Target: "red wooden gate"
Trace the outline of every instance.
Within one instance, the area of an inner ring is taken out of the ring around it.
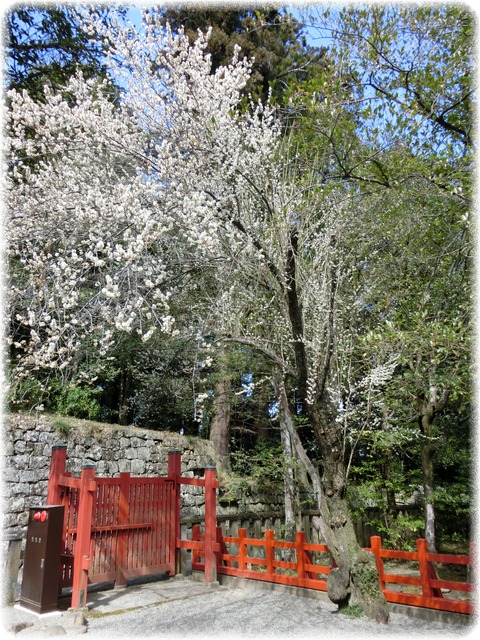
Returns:
[[[100,478],[95,476],[95,469],[91,466],[84,467],[80,478],[74,478],[66,470],[66,446],[53,447],[50,471],[47,504],[61,504],[65,506],[63,537],[61,587],[72,587],[72,608],[86,607],[87,583],[114,581],[116,585],[124,585],[127,578],[164,573],[175,575],[176,540],[179,529],[179,484],[173,476],[179,464],[180,453],[169,452],[169,477],[131,477],[129,473],[121,473],[119,478]]]

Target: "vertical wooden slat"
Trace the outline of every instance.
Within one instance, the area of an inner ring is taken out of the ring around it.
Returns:
[[[200,525],[197,524],[192,527],[192,540],[195,541],[200,541],[201,533],[201,529]],[[200,554],[196,549],[192,549],[192,564],[199,563],[201,559]]]
[[[158,482],[152,485],[151,500],[148,516],[150,521],[155,522],[155,526],[151,533],[150,537],[149,562],[151,562],[153,557],[154,551],[157,546],[157,542],[159,530],[158,521],[158,510],[156,506],[158,500],[158,496],[161,486]]]
[[[246,551],[247,551],[245,542],[246,534],[246,528],[239,528],[238,533],[238,548],[239,570],[245,570],[246,566]]]
[[[297,575],[299,579],[305,579],[305,551],[304,547],[305,541],[305,532],[296,532],[296,548],[297,570]]]
[[[129,503],[129,515],[127,523],[132,524],[136,522],[137,505],[138,497],[138,485],[131,478],[130,482]],[[126,557],[125,568],[128,569],[131,565],[132,555],[134,552],[134,530],[128,529],[126,533]]]
[[[421,584],[422,589],[422,593],[424,597],[432,597],[434,594],[432,589],[430,585],[428,561],[427,562],[428,544],[425,539],[417,539],[416,541]]]
[[[178,450],[171,450],[168,454],[168,473],[167,478],[173,482],[172,493],[173,502],[171,515],[172,519],[167,525],[172,528],[169,535],[173,540],[173,553],[175,554],[173,574],[180,571],[180,555],[176,548],[176,540],[180,538],[180,494],[181,486],[180,482],[181,474],[181,452]]]
[[[130,529],[131,539],[131,548],[132,552],[131,557],[131,561],[129,567],[133,569],[138,566],[138,561],[141,554],[140,537],[140,530],[136,529]],[[135,482],[136,492],[137,492],[135,504],[135,512],[134,519],[132,523],[137,524],[140,522],[141,507],[144,491],[144,484],[138,481]]]
[[[121,480],[119,477],[112,486],[110,496],[111,500],[110,521],[113,525],[117,525],[119,521],[121,486]],[[109,539],[109,551],[111,559],[109,570],[114,573],[115,577],[117,575],[119,538],[118,531],[114,531]]]
[[[102,536],[103,547],[104,567],[103,571],[106,573],[110,573],[114,571],[114,553],[113,551],[114,531],[108,531]],[[103,521],[106,526],[112,526],[112,510],[115,494],[116,483],[110,482],[104,482],[104,499],[105,501],[103,507],[104,511],[103,516]]]
[[[141,520],[144,522],[148,522],[149,506],[149,502],[151,498],[151,494],[152,480],[148,479],[147,480],[144,487],[144,494],[143,499]],[[148,539],[151,534],[150,530],[146,529],[142,529],[140,532],[141,538],[141,557],[139,566],[144,567],[148,566],[147,554],[148,546]]]
[[[113,497],[114,499],[112,507],[113,512],[112,515],[113,517],[112,522],[114,525],[118,525],[120,521],[120,507],[122,488],[122,480],[120,475],[115,486]],[[115,576],[117,576],[118,568],[118,557],[120,552],[121,540],[121,534],[116,530],[113,537],[112,535],[112,547],[113,561],[112,568],[115,572]]]
[[[116,586],[122,585],[126,585],[126,577],[124,572],[127,567],[127,531],[118,531],[116,574],[115,582]],[[127,524],[129,516],[129,501],[130,475],[129,471],[120,473],[120,487],[118,505],[118,524]]]
[[[205,471],[205,580],[207,583],[216,582],[217,580],[216,560],[214,550],[214,544],[216,540],[216,468],[207,468]]]
[[[217,572],[218,574],[218,568],[222,566],[223,562],[221,558],[221,554],[227,552],[225,543],[223,540],[222,527],[216,527],[216,541],[219,546],[220,550],[216,558]]]
[[[167,497],[167,485],[165,481],[155,483],[155,490],[153,504],[154,519],[156,524],[155,533],[155,562],[159,564],[166,562],[167,556],[167,548],[168,540],[167,529],[168,511],[169,507]]]
[[[179,478],[175,481],[169,478],[165,480],[162,493],[164,502],[162,521],[162,525],[164,545],[163,546],[164,551],[163,560],[169,567],[169,574],[174,575],[181,571],[181,558],[179,550],[176,547],[176,542],[180,535],[180,513],[178,510],[178,503],[177,496],[180,497],[180,489]],[[178,468],[180,465],[180,454],[178,454]]]

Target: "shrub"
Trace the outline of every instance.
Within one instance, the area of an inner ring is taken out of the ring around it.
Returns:
[[[93,387],[75,386],[68,386],[61,391],[57,404],[57,409],[60,414],[84,419],[97,420],[101,417],[101,406],[97,398],[102,391]]]

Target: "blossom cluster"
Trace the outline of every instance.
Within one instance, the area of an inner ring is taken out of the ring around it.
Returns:
[[[47,91],[44,103],[36,103],[24,92],[9,92],[10,109],[6,148],[9,165],[7,204],[9,214],[7,225],[10,265],[9,300],[14,330],[9,338],[18,355],[15,374],[20,377],[32,368],[67,368],[84,349],[94,346],[99,357],[108,353],[118,332],[136,332],[147,340],[156,329],[174,333],[175,324],[171,306],[182,264],[191,264],[191,255],[211,257],[222,244],[235,242],[228,211],[232,198],[232,184],[240,174],[252,175],[264,156],[269,154],[277,136],[271,113],[259,108],[246,116],[234,112],[250,73],[250,65],[236,54],[230,65],[211,74],[210,60],[205,51],[208,35],[201,34],[192,46],[182,33],[175,35],[145,12],[144,28],[132,36],[132,27],[115,24],[110,28],[89,18],[84,27],[109,44],[111,78],[101,81],[76,74],[62,93]],[[114,81],[127,87],[122,100],[112,100]]]

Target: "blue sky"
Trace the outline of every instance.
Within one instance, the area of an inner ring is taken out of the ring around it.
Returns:
[[[127,12],[128,19],[136,26],[140,26],[141,22],[141,8],[151,6],[162,6],[162,3],[155,3],[139,3],[131,5]],[[308,43],[314,46],[328,46],[328,39],[320,37],[317,29],[305,27],[304,32]],[[302,3],[291,3],[286,8],[296,18],[301,22],[300,7],[304,7],[309,6]],[[232,9],[242,6],[232,2],[225,2],[220,5],[222,9],[228,7],[231,3]],[[263,3],[245,3],[244,7],[252,7],[256,6],[261,7],[267,5]],[[164,6],[176,6],[177,3],[164,3]],[[311,4],[312,8],[326,6],[319,4]],[[192,9],[194,9],[197,3],[191,2]],[[216,5],[212,4],[212,8]]]

